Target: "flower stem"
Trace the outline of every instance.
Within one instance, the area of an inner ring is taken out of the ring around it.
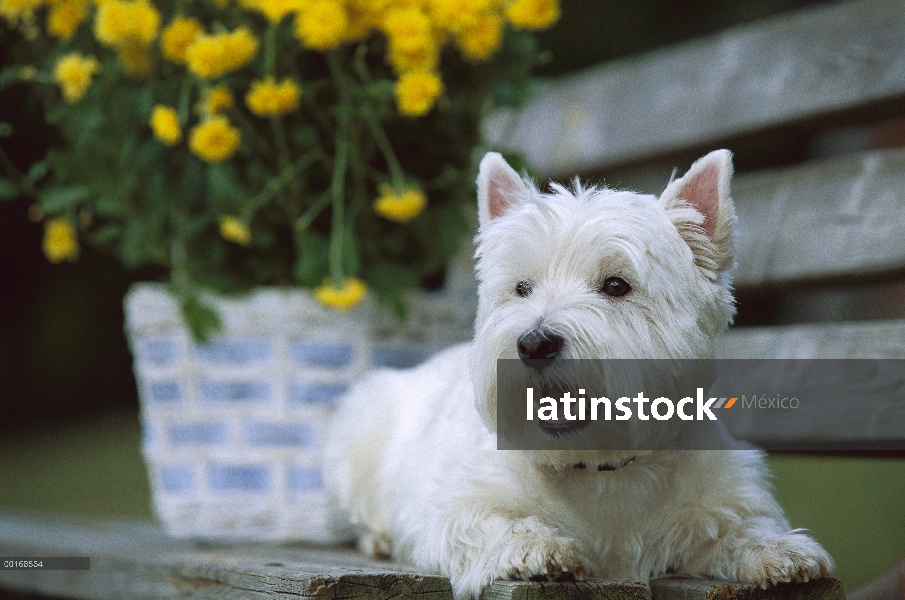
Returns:
[[[337,56],[335,52],[329,52],[327,56],[329,68],[339,91],[340,101],[337,110],[337,128],[334,164],[330,189],[332,202],[332,213],[331,234],[329,252],[329,267],[334,287],[341,288],[344,283],[344,277],[342,261],[343,255],[344,215],[344,189],[346,170],[348,162],[348,138],[349,120],[352,108],[347,87],[348,83],[343,72]]]
[[[271,24],[266,31],[265,35],[264,44],[265,51],[264,58],[264,73],[269,76],[275,76],[276,50],[277,24]]]

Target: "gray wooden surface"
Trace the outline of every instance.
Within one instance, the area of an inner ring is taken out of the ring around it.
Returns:
[[[843,275],[855,275],[861,278],[873,273],[905,268],[905,150],[866,153],[792,167],[740,175],[733,183],[733,195],[738,215],[737,266],[734,277],[737,287],[781,284],[804,280],[822,279]]]
[[[448,579],[424,574],[410,567],[372,560],[348,548],[261,544],[220,545],[171,540],[154,524],[135,522],[112,522],[29,514],[0,512],[0,556],[90,556],[90,571],[29,571],[0,569],[0,587],[64,598],[83,598],[103,600],[192,598],[238,600],[264,598],[313,598],[329,600],[387,599],[453,600]],[[651,590],[640,583],[602,580],[582,582],[496,582],[484,590],[480,600],[651,600],[680,600],[844,600],[837,580],[821,580],[802,585],[781,585],[764,592],[751,585],[706,580],[672,579],[653,582]]]
[[[727,138],[871,104],[905,98],[905,10],[900,0],[861,0],[818,7],[731,29],[702,39],[613,62],[552,82],[536,99],[518,113],[499,113],[486,126],[488,137],[496,143],[520,150],[544,178],[609,168],[692,147],[706,146]]]

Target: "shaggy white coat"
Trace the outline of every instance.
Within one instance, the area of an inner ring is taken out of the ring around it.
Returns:
[[[527,330],[541,326],[565,338],[561,358],[713,358],[713,338],[730,323],[735,310],[728,272],[733,264],[734,211],[728,194],[732,169],[730,152],[716,151],[696,162],[685,176],[670,183],[660,198],[623,191],[554,187],[553,194],[542,194],[518,176],[498,154],[489,153],[482,162],[478,182],[480,229],[476,240],[480,306],[473,343],[450,348],[412,370],[378,370],[363,380],[342,400],[327,432],[323,466],[327,487],[359,530],[359,548],[450,577],[457,600],[476,598],[492,580],[596,576],[645,582],[668,571],[761,584],[806,580],[830,574],[833,560],[811,537],[791,528],[770,491],[762,452],[741,449],[727,437],[724,451],[497,451],[496,446],[496,358],[517,358],[516,339]],[[624,297],[610,297],[598,292],[603,280],[619,276],[633,287]],[[532,292],[525,298],[515,292],[518,282],[529,282]],[[634,456],[636,460],[618,470],[598,471],[596,465],[618,466]]]

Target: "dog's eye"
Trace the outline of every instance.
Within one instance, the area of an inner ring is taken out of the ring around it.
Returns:
[[[529,296],[532,291],[532,284],[526,281],[521,281],[516,284],[515,291],[517,295],[523,298]]]
[[[617,277],[611,277],[606,279],[600,288],[600,292],[609,296],[618,297],[626,295],[633,288],[624,279]]]

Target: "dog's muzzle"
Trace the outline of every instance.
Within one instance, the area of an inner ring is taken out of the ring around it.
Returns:
[[[550,331],[540,328],[535,328],[525,332],[518,338],[517,345],[518,354],[523,363],[535,370],[541,370],[549,366],[559,354],[564,343],[564,338]]]

